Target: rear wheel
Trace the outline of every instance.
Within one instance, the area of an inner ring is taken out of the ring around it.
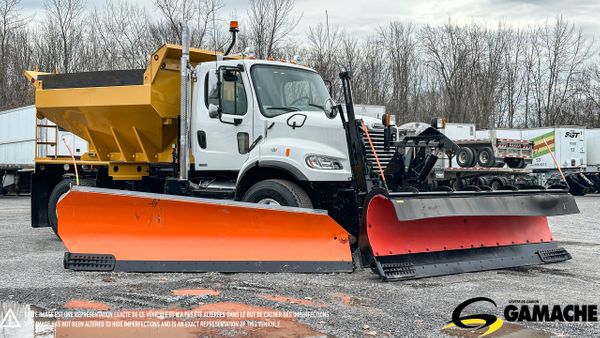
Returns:
[[[527,164],[526,163],[524,159],[520,158],[506,158],[505,161],[509,168],[516,168],[520,169],[525,168]]]
[[[76,184],[76,179],[64,179],[57,184],[53,189],[49,198],[48,205],[48,218],[50,226],[56,235],[58,236],[58,225],[57,204],[61,197],[69,191],[71,186]],[[80,185],[87,186],[95,186],[95,180],[91,179],[80,179]]]
[[[492,179],[490,183],[490,188],[491,186],[492,190],[498,190],[503,186],[503,182],[497,177],[496,177]]]
[[[459,151],[456,156],[456,160],[459,166],[462,167],[471,167],[475,165],[475,156],[474,152],[471,148],[465,147],[461,147]]]
[[[491,167],[495,165],[495,160],[492,149],[488,147],[484,147],[478,151],[477,158],[477,163],[482,167]]]
[[[313,208],[312,202],[306,192],[301,187],[294,183],[286,180],[278,179],[270,179],[256,183],[244,194],[243,201],[267,205],[284,206],[307,208]]]

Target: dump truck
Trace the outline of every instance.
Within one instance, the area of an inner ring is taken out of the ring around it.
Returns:
[[[423,124],[421,129],[401,134],[389,114],[378,120],[355,116],[351,87],[351,71],[340,72],[345,105],[335,103],[319,73],[303,65],[230,54],[238,27],[232,23],[232,43],[224,54],[189,47],[185,28],[182,46],[164,45],[151,55],[147,69],[67,74],[25,73],[35,88],[37,117],[48,119],[88,141],[90,150],[73,162],[38,157],[32,179],[32,227],[52,226],[66,247],[64,267],[76,271],[193,272],[350,272],[359,267],[369,267],[386,280],[408,279],[568,260],[571,255],[555,244],[546,217],[579,212],[572,196],[565,190],[488,191],[430,191],[427,179],[440,153],[456,153],[459,147],[433,127]]]

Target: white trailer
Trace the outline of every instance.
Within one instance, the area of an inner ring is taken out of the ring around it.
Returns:
[[[50,121],[37,119],[35,106],[31,105],[0,112],[0,195],[11,191],[16,193],[28,191],[31,173],[34,167],[34,156],[43,157],[49,156],[54,157],[70,157],[65,140],[77,158],[88,150],[87,142],[69,132],[60,129]]]
[[[385,106],[375,105],[359,104],[355,104],[353,105],[355,112],[356,115],[375,118],[381,121],[383,116],[386,112],[386,108]]]
[[[539,170],[555,170],[556,166],[550,153],[549,149],[553,152],[560,167],[567,170],[569,169],[581,171],[587,164],[586,155],[586,144],[585,140],[586,132],[586,128],[575,126],[559,126],[555,127],[549,127],[521,129],[522,137],[534,142],[533,162],[531,166],[534,171]]]
[[[476,130],[475,124],[469,123],[446,123],[440,131],[458,145],[464,148],[469,148],[471,154],[470,163],[459,163],[454,155],[450,160],[446,154],[441,155],[434,168],[433,180],[442,185],[450,186],[456,189],[480,189],[484,190],[511,189],[520,184],[519,178],[531,173],[531,169],[524,169],[524,164],[531,160],[531,150],[530,141],[521,141],[517,132],[507,136],[505,132],[497,135],[497,130]],[[478,161],[480,156],[486,161]],[[508,168],[504,163],[509,163]],[[484,155],[487,154],[487,161]]]
[[[471,123],[445,123],[440,130],[440,132],[449,138],[454,141],[459,140],[472,140],[476,138],[476,128],[475,124]],[[446,154],[441,155],[436,164],[436,167],[446,168],[459,167],[456,161],[456,157],[453,157],[451,162]]]
[[[515,139],[520,140],[524,139],[522,135],[521,129],[501,128],[496,129],[488,129],[476,130],[476,139],[489,139],[494,137],[498,138],[507,139]]]
[[[590,188],[590,192],[600,192],[600,128],[595,128],[593,129],[587,129],[585,132],[586,154],[586,166],[584,169],[584,175],[595,185]]]

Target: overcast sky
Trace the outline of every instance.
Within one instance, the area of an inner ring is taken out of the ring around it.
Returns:
[[[349,33],[363,36],[368,35],[380,24],[393,20],[398,20],[420,24],[441,24],[451,19],[459,23],[469,23],[474,21],[495,27],[499,19],[512,25],[522,27],[533,24],[542,23],[559,15],[563,15],[583,30],[586,35],[600,37],[600,0],[446,0],[442,1],[418,0],[296,0],[296,15],[302,15],[302,20],[295,30],[293,35],[304,35],[308,27],[324,20],[327,9],[331,25],[338,25],[346,29]],[[224,0],[225,8],[222,15],[224,19],[230,19],[231,13],[245,13],[248,0]],[[22,5],[25,11],[32,14],[38,14],[43,11],[42,0],[23,0]],[[131,0],[148,7],[150,12],[154,11],[150,0]],[[88,6],[102,6],[106,0],[88,0]]]

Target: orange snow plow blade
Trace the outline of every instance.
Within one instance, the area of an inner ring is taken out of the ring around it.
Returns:
[[[392,193],[388,196],[377,195],[370,200],[366,214],[366,222],[362,229],[359,239],[364,262],[370,263],[374,271],[387,280],[417,278],[505,268],[563,261],[572,258],[566,250],[557,246],[548,226],[547,216],[565,215],[579,212],[572,196],[562,191],[533,191],[518,193],[511,191],[486,192],[420,193]]]
[[[353,267],[347,232],[324,212],[315,210],[283,207],[276,208],[248,203],[96,188],[75,186],[58,203],[59,234],[67,249],[64,262],[65,268],[76,270],[150,272],[332,272],[351,272]]]

